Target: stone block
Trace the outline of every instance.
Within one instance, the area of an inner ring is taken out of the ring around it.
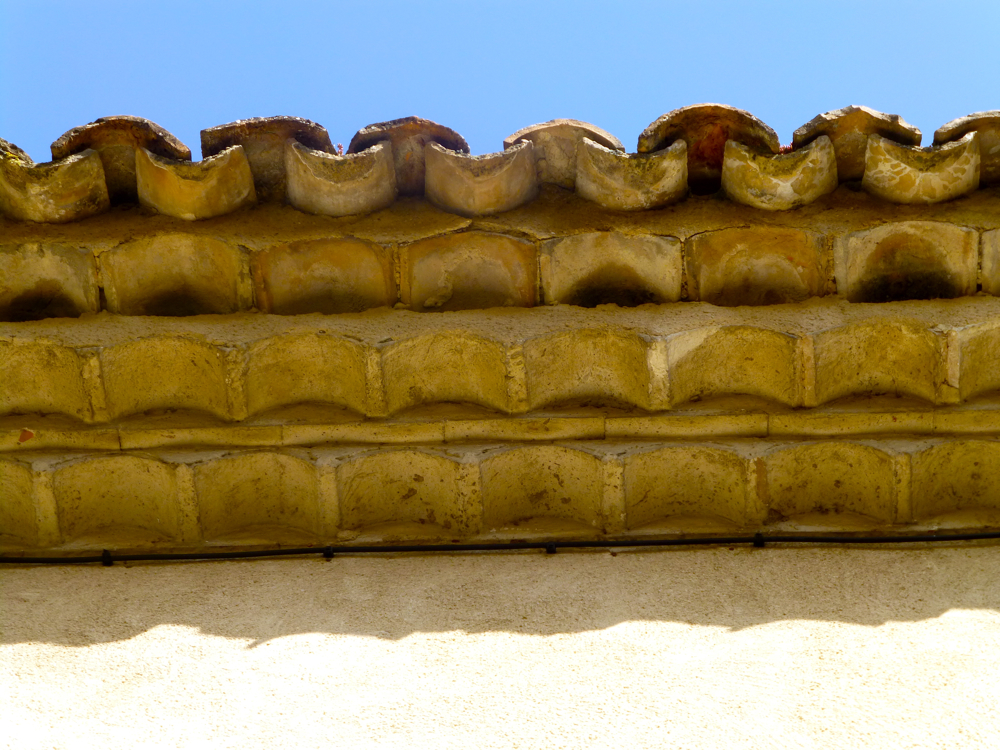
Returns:
[[[604,437],[609,440],[656,439],[682,439],[686,440],[740,437],[768,437],[769,425],[776,415],[760,411],[749,411],[741,409],[722,413],[688,412],[669,412],[652,415],[632,416],[610,416],[605,419]]]
[[[799,374],[798,340],[795,336],[781,332],[746,326],[713,326],[687,331],[670,336],[667,341],[670,402],[675,405],[721,395],[746,395],[764,398],[790,406],[802,405],[802,393]]]
[[[834,259],[838,293],[853,302],[883,302],[911,299],[951,298],[975,294],[977,285],[978,239],[976,230],[942,222],[924,221],[907,221],[890,223],[868,230],[848,234],[835,241]]]
[[[848,517],[840,520],[849,522],[850,515],[862,516],[882,524],[895,522],[897,516],[899,485],[894,456],[882,450],[862,443],[829,441],[778,447],[760,460],[763,476],[758,480],[768,512],[768,520],[775,523],[789,518],[826,524],[837,519],[825,519],[831,515]]]
[[[381,361],[387,410],[391,414],[417,405],[447,402],[475,404],[506,413],[511,410],[508,386],[506,354],[503,346],[495,341],[466,332],[451,331],[438,333],[429,333],[386,345],[382,352]]]
[[[579,142],[585,137],[601,146],[615,151],[624,152],[625,148],[619,140],[609,133],[591,124],[571,119],[557,119],[521,129],[504,140],[504,149],[507,150],[524,141],[531,141],[534,145],[537,172],[540,182],[555,184],[571,190],[575,188],[577,168],[577,150]]]
[[[0,320],[21,321],[58,317],[77,317],[86,312],[97,312],[100,308],[100,298],[97,277],[97,263],[90,250],[58,244],[34,242],[0,247]]]
[[[862,180],[865,170],[865,155],[869,135],[878,135],[905,146],[920,146],[922,132],[897,115],[888,115],[863,106],[850,106],[819,115],[795,131],[793,138],[793,147],[797,150],[824,135],[831,139],[836,156],[838,177],[841,182]]]
[[[207,540],[234,539],[277,539],[288,540],[320,537],[322,533],[319,498],[319,482],[316,470],[312,463],[291,455],[267,451],[242,453],[207,460],[194,466],[193,471],[203,537]]]
[[[524,342],[524,351],[529,409],[538,409],[545,406],[569,404],[582,405],[620,405],[651,408],[650,384],[646,342],[633,331],[608,329],[582,329],[566,332],[553,333]]]
[[[191,410],[203,412],[228,420],[235,415],[229,396],[229,381],[226,357],[221,349],[204,342],[180,337],[152,336],[104,348],[99,355],[105,387],[108,412],[112,419],[153,410]]]
[[[319,215],[342,216],[365,214],[386,208],[396,200],[397,190],[391,145],[385,141],[358,153],[341,156],[311,149],[291,138],[285,143],[284,156],[287,179],[287,197],[289,203],[300,210]]]
[[[689,298],[723,306],[762,305],[798,302],[824,293],[826,285],[825,238],[817,233],[790,228],[774,227],[735,227],[693,235],[686,242],[686,258]]]
[[[445,148],[433,142],[427,144],[424,154],[425,164],[425,195],[430,202],[447,211],[465,216],[481,216],[499,213],[513,209],[534,199],[539,193],[533,142],[524,141],[503,152],[474,156]]]
[[[30,466],[16,460],[0,460],[0,544],[22,544],[33,547],[38,541],[38,527],[33,486],[33,476]]]
[[[113,313],[128,315],[182,316],[232,313],[252,307],[252,290],[247,253],[234,244],[207,236],[181,233],[166,233],[125,243],[100,255],[99,261],[108,310]]]
[[[617,210],[632,211],[661,207],[678,201],[687,193],[687,170],[686,143],[680,141],[665,149],[647,154],[626,154],[607,148],[584,137],[578,144],[576,190],[579,195],[604,207]]]
[[[90,421],[93,416],[88,392],[84,380],[84,362],[74,349],[43,341],[10,342],[0,341],[0,414],[64,414],[83,421]]]
[[[141,204],[162,214],[189,221],[209,218],[230,213],[243,207],[255,204],[257,199],[248,160],[242,146],[235,146],[195,163],[161,157],[144,148],[136,149],[136,173],[138,198]]]
[[[285,143],[289,139],[293,139],[311,149],[327,153],[333,153],[333,147],[326,129],[314,122],[296,117],[279,116],[251,118],[213,127],[201,131],[201,148],[203,158],[210,157],[236,145],[242,146],[248,160],[254,183],[255,191],[259,200],[284,202],[286,195]]]
[[[393,306],[397,297],[391,254],[379,245],[358,240],[333,238],[297,241],[272,247],[255,254],[251,263],[257,307],[263,312],[290,315],[313,313],[329,314],[362,311],[371,308]]]
[[[958,141],[924,149],[906,147],[876,135],[871,135],[868,140],[862,184],[865,190],[873,195],[895,203],[914,204],[930,204],[951,200],[978,189],[980,180],[980,147],[977,133],[971,132]]]
[[[567,304],[588,307],[611,303],[626,307],[650,303],[676,302],[681,296],[682,270],[681,242],[677,238],[651,235],[628,235],[617,232],[592,232],[553,239],[542,243],[540,249],[540,272],[543,297],[546,304]]]
[[[445,311],[513,306],[530,307],[535,304],[537,279],[537,262],[535,245],[521,239],[483,232],[464,232],[418,241],[400,249],[400,301],[414,311]]]
[[[444,443],[444,421],[427,419],[385,420],[379,419],[360,421],[350,420],[321,423],[286,423],[280,426],[283,444],[290,446],[298,445],[311,446],[327,444],[348,445],[355,444],[367,446],[378,445],[408,446]],[[377,416],[385,416],[384,409]]]
[[[366,411],[366,354],[363,345],[345,338],[307,333],[289,333],[268,338],[254,343],[248,350],[245,387],[249,414],[256,414],[280,407],[310,403],[336,405],[364,415]]]
[[[1000,325],[995,321],[960,328],[956,335],[959,352],[959,396],[963,400],[1000,390],[1000,369],[995,365],[1000,359]]]
[[[176,540],[181,535],[182,525],[175,466],[152,458],[135,455],[103,455],[69,461],[52,470],[52,485],[58,513],[59,526],[64,542],[89,541],[106,546],[114,543],[131,546]]]
[[[581,531],[602,532],[607,522],[603,508],[603,472],[601,459],[588,452],[557,445],[534,445],[499,450],[481,461],[483,516],[483,530],[487,532],[502,530],[531,530],[533,526],[551,529],[552,525]]]
[[[944,340],[924,325],[912,321],[887,319],[861,322],[818,333],[814,335],[815,391],[818,403],[824,403],[843,396],[887,394],[914,396],[933,403],[938,400],[938,383],[945,383]]]
[[[748,461],[735,451],[721,447],[683,444],[636,451],[624,459],[626,527],[630,530],[699,518],[737,526],[756,525],[764,520],[762,509],[756,504],[756,493],[751,491]]]
[[[1000,296],[1000,228],[982,232],[981,239],[981,273],[982,291],[993,296]]]
[[[602,440],[605,436],[605,419],[604,415],[580,417],[553,417],[549,414],[535,417],[520,416],[516,417],[451,419],[444,422],[444,440],[449,443],[459,443],[471,441],[542,442],[573,440]]]
[[[347,153],[352,154],[361,152],[380,142],[388,141],[391,146],[395,167],[396,181],[400,195],[423,195],[425,184],[425,146],[430,143],[436,143],[449,150],[468,154],[470,150],[464,138],[453,130],[432,121],[417,117],[407,117],[390,121],[373,124],[359,130],[351,140]]]
[[[933,446],[912,455],[912,485],[911,508],[914,520],[929,520],[966,511],[1000,511],[1000,444],[992,440],[955,440]]]
[[[36,164],[22,151],[0,139],[0,214],[16,220],[43,223],[62,223],[74,221],[106,211],[110,204],[101,158],[95,150],[88,149],[55,162]]]
[[[978,133],[980,148],[980,179],[982,184],[994,184],[1000,182],[1000,110],[974,113],[954,120],[944,125],[934,133],[934,146],[942,145],[962,139],[969,133],[974,132]]]
[[[380,527],[391,532],[392,527],[421,526],[425,536],[442,535],[460,537],[478,528],[480,510],[464,479],[462,462],[434,451],[409,448],[376,450],[348,459],[336,468],[341,525],[344,530],[360,530]]]
[[[918,408],[914,410],[881,409],[876,405],[871,410],[821,409],[796,410],[782,414],[777,413],[768,415],[768,435],[772,437],[821,437],[877,434],[881,436],[903,434],[912,435],[932,435],[937,429],[935,411]]]
[[[158,156],[181,161],[191,161],[191,150],[170,133],[155,123],[142,118],[130,116],[101,117],[89,124],[69,130],[51,145],[52,158],[59,160],[92,148],[99,154],[103,166],[108,193],[112,204],[137,201],[136,150],[143,148]]]
[[[760,209],[774,211],[788,210],[804,206],[833,191],[838,187],[836,158],[832,143],[827,136],[821,136],[806,146],[791,153],[775,155],[761,155],[735,141],[726,141],[721,178],[722,189],[731,200]]]
[[[758,154],[777,154],[780,146],[778,137],[774,130],[748,112],[730,106],[714,104],[698,104],[680,108],[662,116],[648,126],[639,137],[637,152],[641,154],[659,151],[679,141],[687,142],[688,186],[694,194],[710,194],[719,190],[726,142],[730,140],[738,142]]]

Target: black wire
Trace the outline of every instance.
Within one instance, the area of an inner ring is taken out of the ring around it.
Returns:
[[[995,540],[1000,539],[1000,531],[876,536],[850,536],[834,534],[810,534],[768,535],[757,533],[751,536],[710,536],[643,539],[568,540],[562,541],[388,545],[347,545],[281,549],[119,554],[104,549],[100,555],[62,556],[0,556],[0,564],[69,564],[100,563],[107,567],[116,562],[210,560],[315,555],[330,559],[337,554],[357,554],[419,552],[464,552],[542,550],[552,555],[561,549],[696,546],[722,546],[751,545],[758,548],[771,544],[839,544],[844,545],[901,544]]]

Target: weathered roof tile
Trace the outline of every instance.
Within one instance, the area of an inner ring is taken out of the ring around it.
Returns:
[[[975,113],[951,121],[938,129],[934,135],[934,145],[940,145],[961,139],[967,134],[974,131],[978,133],[981,153],[981,184],[992,184],[1000,182],[1000,109]]]
[[[624,152],[624,147],[618,139],[597,126],[571,119],[557,119],[523,128],[504,139],[504,150],[510,149],[518,143],[527,140],[534,142],[536,161],[540,181],[559,185],[569,189],[574,189],[576,181],[577,144],[585,137],[609,149]]]
[[[720,187],[722,166],[726,141],[733,140],[760,154],[777,154],[780,146],[778,137],[774,130],[748,112],[730,106],[717,104],[697,104],[680,108],[663,115],[648,126],[639,137],[637,151],[643,154],[658,151],[681,139],[688,144],[688,180],[691,191],[697,194],[715,193]]]
[[[241,146],[233,146],[213,156],[194,163],[172,160],[158,156],[145,149],[136,150],[136,170],[138,195],[140,203],[161,213],[190,221],[222,215],[257,201],[249,164]]]
[[[381,141],[389,141],[392,146],[397,176],[396,182],[401,195],[424,195],[424,147],[430,143],[436,143],[450,150],[468,154],[470,150],[464,138],[453,130],[432,121],[412,116],[369,125],[358,131],[353,137],[347,150],[348,154],[358,153]]]
[[[862,185],[867,191],[883,199],[898,203],[936,203],[953,199],[978,188],[980,179],[980,152],[978,134],[973,130],[958,141],[924,149],[904,147],[878,135],[868,136],[865,171]]]
[[[326,129],[314,122],[296,117],[279,116],[251,118],[217,126],[201,131],[202,158],[210,157],[234,145],[242,146],[249,162],[259,200],[284,201],[286,184],[284,153],[285,141],[291,138],[313,150],[329,153],[333,153],[333,147]]]
[[[853,105],[819,115],[794,131],[793,146],[797,151],[824,134],[832,141],[837,157],[837,167],[840,181],[853,181],[862,179],[865,168],[865,152],[867,137],[873,133],[905,146],[920,146],[921,132],[897,115],[885,114],[863,106]]]
[[[289,203],[302,211],[331,216],[344,216],[370,213],[391,205],[397,194],[396,173],[393,166],[392,147],[389,142],[380,142],[363,151],[342,156],[314,150],[290,138],[285,145],[284,156],[288,180],[287,189]]]
[[[436,143],[429,143],[425,151],[426,167],[426,194],[429,201],[446,210],[468,216],[477,216],[498,213],[512,209],[533,199],[538,193],[539,188],[534,156],[534,147],[532,141],[524,141],[505,151],[479,156],[472,156],[444,148]]]
[[[112,203],[135,202],[137,198],[135,167],[135,149],[144,148],[158,156],[181,161],[191,161],[191,150],[165,129],[153,122],[139,117],[121,115],[100,118],[91,123],[69,130],[51,144],[52,159],[59,160],[89,148],[97,151],[103,163],[109,196]]]

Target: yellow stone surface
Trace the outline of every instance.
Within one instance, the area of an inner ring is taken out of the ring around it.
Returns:
[[[865,172],[861,185],[870,193],[880,198],[897,203],[930,204],[953,199],[978,189],[980,180],[980,147],[977,133],[971,132],[958,141],[926,149],[909,148],[877,135],[869,135],[865,160]]]
[[[835,243],[834,256],[838,292],[853,302],[886,302],[904,299],[950,298],[974,294],[977,286],[978,244],[976,231],[970,228],[937,221],[891,222],[868,230],[846,234]]]
[[[38,538],[38,527],[36,513],[36,506],[33,488],[33,476],[30,466],[16,460],[0,460],[0,527],[0,542],[34,546]]]
[[[995,296],[1000,296],[1000,228],[981,233],[981,267],[982,291]]]
[[[790,519],[803,516],[814,524],[819,516],[854,514],[882,523],[890,523],[897,519],[897,477],[893,457],[885,451],[865,444],[830,441],[782,447],[766,455],[760,463],[765,475],[763,500],[771,517]]]
[[[482,460],[483,531],[530,529],[533,523],[557,521],[565,523],[569,529],[578,528],[600,531],[604,527],[602,466],[600,459],[587,452],[557,445],[541,445],[502,450]]]
[[[689,298],[723,306],[762,305],[796,302],[825,293],[828,262],[825,237],[814,232],[778,227],[735,227],[693,235],[684,244]]]
[[[467,216],[480,216],[508,211],[532,200],[537,196],[539,188],[538,176],[536,172],[534,148],[532,141],[524,141],[502,152],[475,156],[450,150],[432,142],[427,144],[424,150],[425,166],[425,193],[429,201],[445,210]]]
[[[677,202],[687,194],[687,148],[684,141],[678,141],[669,147],[652,153],[626,154],[608,148],[585,137],[578,143],[576,190],[579,195],[606,208],[629,211],[657,208]]]
[[[229,398],[226,360],[222,351],[203,342],[179,337],[145,338],[103,349],[100,356],[109,414],[114,418],[148,411],[186,409],[205,412],[228,420],[233,413]]]
[[[692,445],[670,445],[636,452],[625,458],[625,492],[627,528],[632,529],[662,524],[674,517],[690,518],[704,516],[742,527],[762,522],[764,514],[758,504],[751,485],[748,461],[736,452],[721,447]]]
[[[959,375],[960,395],[963,400],[1000,390],[1000,369],[994,365],[1000,360],[1000,325],[992,321],[984,324],[973,325],[958,331],[957,342],[960,353],[960,370]]]
[[[543,299],[548,304],[572,304],[587,307],[610,303],[627,306],[649,303],[675,302],[680,298],[682,285],[682,262],[681,243],[677,238],[646,235],[628,235],[617,232],[594,232],[559,238],[542,243],[539,256]]]
[[[611,405],[620,404],[650,408],[650,378],[648,373],[645,342],[633,332],[593,329],[564,333],[556,333],[530,340],[524,345],[528,400],[530,409],[569,403]]]
[[[300,241],[275,246],[253,255],[252,270],[257,307],[263,312],[291,315],[317,312],[327,314],[362,311],[373,307],[392,306],[396,301],[396,289],[391,256],[380,246],[372,243],[349,239],[321,239]]]
[[[97,312],[100,308],[97,266],[95,257],[88,250],[50,243],[27,243],[20,245],[0,247],[0,319],[20,321],[54,317],[76,317],[86,312]]]
[[[760,209],[771,211],[789,210],[806,205],[835,190],[838,186],[836,155],[830,139],[824,134],[806,146],[789,154],[761,155],[735,141],[726,141],[721,179],[724,192],[731,200]]]
[[[287,175],[287,194],[289,203],[299,209],[311,213],[330,216],[343,216],[372,213],[392,204],[397,194],[396,178],[391,145],[387,142],[381,142],[360,153],[341,156],[311,149],[290,138],[285,144],[285,164]]]
[[[962,511],[977,510],[994,511],[994,524],[1000,517],[1000,473],[1000,444],[992,440],[968,440],[939,444],[915,453],[912,458],[912,510],[915,520],[927,520]]]
[[[252,415],[279,407],[308,403],[331,404],[344,407],[362,415],[367,410],[366,351],[356,342],[336,337],[304,333],[292,333],[265,339],[254,344],[248,350],[246,372],[246,392],[248,413]]]
[[[400,249],[400,299],[402,304],[415,311],[446,311],[508,306],[529,307],[535,305],[537,270],[535,245],[513,237],[481,232],[465,232],[418,241]]]
[[[501,412],[509,412],[511,408],[507,388],[507,369],[504,347],[495,341],[459,331],[420,336],[387,345],[381,355],[388,413],[393,414],[413,406],[427,403],[448,402],[477,404]]]
[[[935,333],[910,321],[900,320],[855,324],[820,333],[814,337],[816,393],[818,404],[848,395],[873,394],[889,394],[915,396],[933,403],[938,400],[940,384],[945,382],[944,373],[943,342]]]
[[[461,486],[461,464],[452,458],[431,451],[411,449],[385,449],[367,453],[341,464],[337,470],[341,525],[344,530],[357,530],[385,525],[410,524],[425,526],[427,535],[446,534],[462,535],[477,527],[478,509],[473,501],[474,494]]]
[[[0,414],[60,413],[88,422],[94,417],[84,381],[83,363],[77,352],[70,348],[44,342],[11,343],[0,340]]]
[[[123,205],[97,219],[58,225],[0,219],[1,260],[41,253],[39,264],[0,277],[0,297],[14,299],[46,273],[68,289],[87,273],[104,287],[98,305],[69,320],[40,307],[39,320],[0,322],[0,489],[29,499],[0,505],[3,550],[170,549],[354,542],[663,534],[817,528],[844,531],[893,526],[892,530],[1000,527],[987,473],[977,480],[975,462],[1000,430],[1000,298],[994,297],[996,196],[984,189],[947,204],[893,205],[847,186],[793,211],[765,213],[715,196],[636,213],[606,208],[549,183],[535,200],[499,215],[463,219],[410,196],[367,216],[316,216],[274,203],[193,223]],[[106,515],[74,510],[62,537],[58,504],[71,480],[55,485],[55,471],[83,462],[78,482]],[[149,510],[122,511],[132,489],[172,509],[160,527]],[[121,482],[122,489],[107,487],[103,459],[126,457]],[[63,257],[82,259],[82,276],[54,272]],[[984,294],[975,294],[980,256]],[[166,482],[138,479],[148,469]],[[294,514],[295,497],[310,508]]]
[[[181,523],[175,467],[155,459],[133,455],[110,455],[72,460],[52,470],[52,487],[58,511],[59,528],[65,542],[95,538],[101,540],[154,543],[175,540],[181,533]]]
[[[0,214],[21,221],[56,223],[71,222],[106,211],[110,205],[103,166],[98,151],[87,149],[79,153],[48,164],[35,164],[0,150]]]
[[[110,312],[126,315],[157,315],[176,316],[231,313],[252,307],[252,295],[249,276],[249,262],[245,252],[234,244],[206,236],[177,233],[166,233],[126,243],[99,256],[102,282]]]
[[[791,406],[801,405],[802,397],[798,373],[797,341],[794,336],[769,330],[740,326],[726,326],[697,329],[671,336],[668,345],[670,392],[670,402],[675,405],[721,395],[742,394],[760,397]]]
[[[319,485],[315,467],[312,463],[291,455],[262,451],[222,457],[197,464],[193,469],[203,536],[208,540],[228,538],[279,538],[284,533],[287,538],[302,534],[311,537],[320,533]]]
[[[234,146],[200,162],[177,161],[158,156],[143,148],[136,149],[136,172],[138,197],[141,204],[168,216],[191,221],[223,215],[256,203],[253,179],[247,158],[241,146]]]

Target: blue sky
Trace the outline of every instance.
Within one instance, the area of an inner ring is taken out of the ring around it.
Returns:
[[[723,102],[747,109],[776,129],[783,143],[790,142],[793,130],[819,113],[856,103],[899,114],[923,131],[925,146],[942,123],[973,111],[1000,108],[999,2],[788,2],[464,2],[243,3],[189,2],[154,3],[99,0],[95,3],[0,0],[0,74],[0,136],[22,147],[39,162],[49,159],[48,145],[68,128],[111,114],[135,114],[158,122],[187,143],[198,159],[200,129],[246,117],[286,114],[315,119],[345,146],[357,129],[373,122],[414,114],[442,122],[466,136],[475,154],[501,150],[503,138],[523,126],[560,116],[590,121],[617,135],[631,151],[641,130],[663,112],[695,102]]]

